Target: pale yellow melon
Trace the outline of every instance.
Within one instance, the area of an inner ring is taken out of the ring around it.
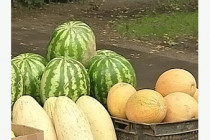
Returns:
[[[164,119],[167,112],[167,107],[163,97],[161,94],[153,90],[147,89],[142,89],[144,90],[140,90],[133,94],[128,100],[126,106],[126,115],[128,119],[129,120],[140,123],[158,123],[162,121]]]
[[[167,113],[165,119],[164,117],[164,122],[172,122],[188,120],[193,118],[197,118],[195,117],[198,116],[198,104],[195,99],[191,96],[185,93],[181,92],[175,92],[170,94],[165,97],[164,98],[166,102],[167,108]]]
[[[157,81],[155,86],[155,90],[160,93],[164,96],[165,96],[171,93],[176,92],[183,92],[188,94],[192,96],[193,96],[196,90],[196,81],[193,75],[189,72],[183,69],[171,69],[161,74]]]
[[[15,138],[16,137],[13,131],[11,129],[11,138]]]
[[[107,101],[107,106],[109,111],[111,115],[117,117],[122,118],[126,119],[125,108],[127,101],[131,95],[135,93],[136,92],[135,88],[131,85],[127,83],[118,83],[114,85],[110,90],[108,94]]]
[[[198,103],[198,89],[196,87],[196,91],[193,97],[194,97],[194,98]]]

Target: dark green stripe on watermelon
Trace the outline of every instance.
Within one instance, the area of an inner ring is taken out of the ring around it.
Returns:
[[[123,82],[128,83],[134,86],[135,88],[136,84],[136,75],[134,70],[132,66],[127,59],[126,59],[122,56],[112,51],[108,50],[98,50],[96,54],[90,61],[88,65],[88,73],[90,78],[91,86],[91,96],[95,97],[98,100],[104,105],[106,106],[106,101],[107,95],[109,91],[112,86],[119,82]]]
[[[63,56],[55,58],[54,59],[50,61],[46,67],[46,68],[41,80],[41,89],[42,103],[43,103],[50,97],[66,96],[70,98],[75,101],[81,96],[84,95],[89,95],[90,91],[90,83],[89,78],[84,66],[78,61],[68,57],[61,57]]]
[[[23,79],[23,86],[24,84],[23,93],[25,95],[29,95],[36,99],[39,103],[41,103],[40,94],[40,81],[47,62],[44,57],[41,56],[37,54],[31,53],[23,53],[25,54],[21,54],[12,59],[12,62],[20,69]]]
[[[91,57],[93,57],[96,51],[96,46],[95,37],[93,32],[89,26],[84,23],[80,21],[72,21],[61,24],[54,31],[48,44],[48,48],[47,57],[48,60],[51,60],[56,57],[61,56],[66,56],[71,57],[79,61],[84,65],[86,66],[87,61],[89,61]]]
[[[13,107],[13,106],[17,99],[21,97],[23,94],[23,79],[20,71],[18,67],[12,62],[11,63],[11,111]]]

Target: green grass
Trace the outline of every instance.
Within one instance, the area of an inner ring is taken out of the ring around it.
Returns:
[[[172,38],[173,39],[178,37],[182,37],[191,36],[197,38],[198,36],[198,13],[197,11],[195,12],[175,12],[168,14],[166,14],[146,15],[139,18],[131,19],[123,19],[119,20],[113,25],[114,29],[118,31],[120,33],[127,35],[127,36],[145,40],[152,39],[162,39],[166,37]]]

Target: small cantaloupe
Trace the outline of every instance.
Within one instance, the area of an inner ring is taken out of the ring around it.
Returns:
[[[160,93],[164,96],[165,96],[171,93],[176,92],[183,92],[188,94],[192,96],[193,96],[196,90],[196,81],[193,75],[189,72],[183,69],[171,69],[161,74],[157,81],[155,86],[155,90]]]
[[[170,94],[165,97],[164,98],[166,102],[167,108],[167,112],[166,116],[163,121],[166,122],[172,122],[188,120],[194,118],[198,115],[198,104],[195,99],[191,96],[185,93],[181,92],[175,92]]]
[[[117,117],[122,118],[126,119],[125,108],[127,101],[131,95],[135,93],[136,92],[135,88],[131,85],[127,83],[118,83],[114,85],[110,90],[108,94],[107,101],[107,106],[109,111],[111,115]]]
[[[129,121],[130,120],[139,123],[159,123],[165,118],[167,111],[167,107],[163,97],[161,94],[153,90],[147,89],[142,89],[144,90],[140,90],[133,94],[128,100],[126,106],[126,115]]]

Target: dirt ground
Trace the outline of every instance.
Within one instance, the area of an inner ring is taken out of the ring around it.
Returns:
[[[196,80],[198,79],[198,54],[196,50],[196,45],[193,41],[187,40],[184,45],[177,48],[171,48],[163,46],[159,41],[142,41],[128,38],[117,33],[111,29],[112,22],[122,16],[127,16],[129,19],[133,15],[147,8],[149,1],[139,3],[134,1],[130,2],[126,1],[125,2],[106,4],[100,6],[99,9],[90,5],[76,4],[69,3],[69,4],[53,4],[46,5],[40,8],[29,10],[26,8],[12,8],[12,57],[16,56],[21,53],[31,52],[46,56],[47,45],[51,34],[54,28],[61,23],[70,20],[80,20],[86,22],[93,30],[95,34],[97,43],[97,49],[109,49],[113,50],[127,58],[131,63],[133,65],[137,75],[137,89],[146,88],[153,88],[157,79],[160,74],[168,69],[175,68],[182,68],[188,70],[195,76]]]
[[[98,6],[93,6],[89,4],[69,3],[52,3],[39,8],[29,10],[26,8],[12,8],[12,57],[24,52],[28,52],[29,50],[45,55],[46,51],[46,47],[51,34],[54,28],[61,23],[70,20],[80,20],[86,22],[93,30],[95,34],[97,43],[97,49],[99,49],[103,46],[110,46],[124,48],[158,55],[194,63],[198,63],[198,52],[196,46],[196,42],[189,39],[185,40],[185,43],[175,48],[167,47],[163,45],[158,41],[144,41],[132,39],[119,34],[115,31],[111,29],[111,25],[116,19],[127,16],[127,18],[133,17],[136,14],[145,9],[150,5],[151,1],[141,2],[116,1]]]

